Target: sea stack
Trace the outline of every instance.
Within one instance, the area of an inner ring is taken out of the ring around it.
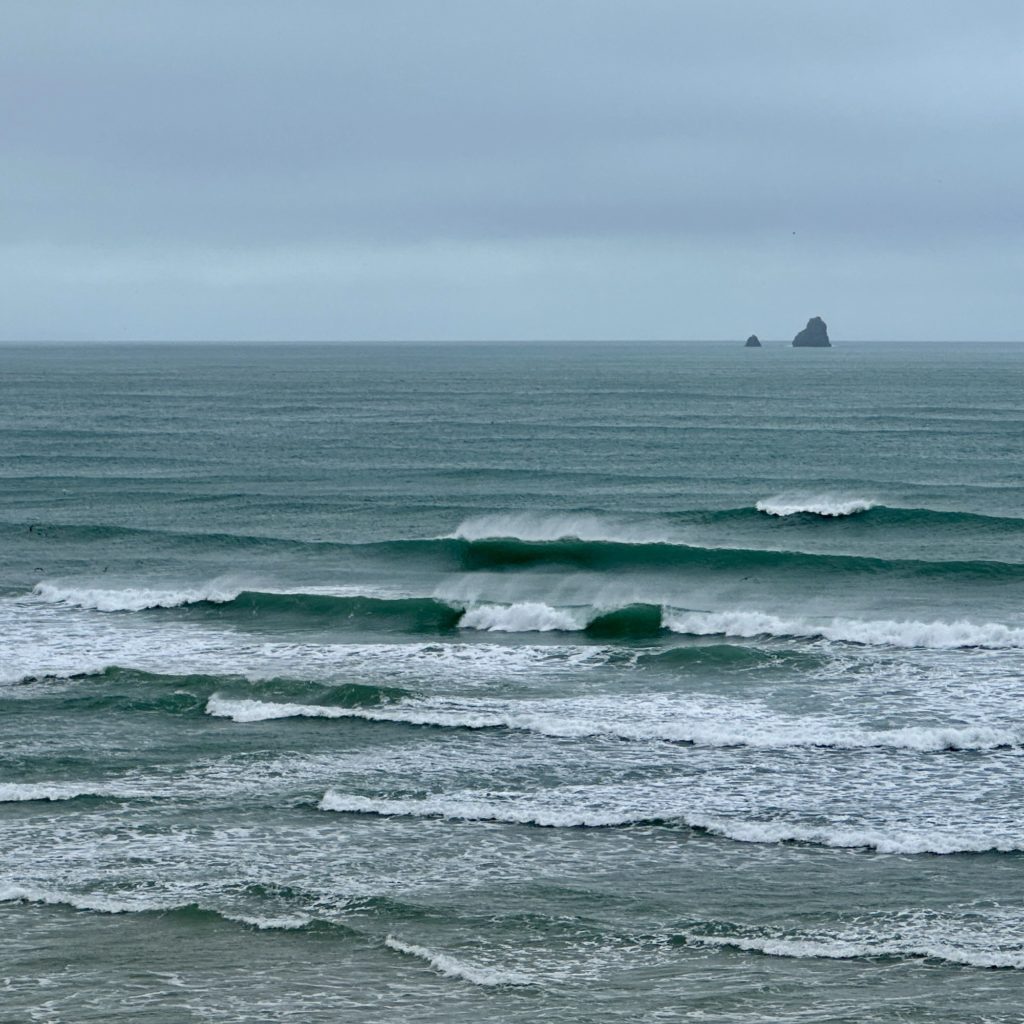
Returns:
[[[748,337],[745,343],[745,347],[762,347],[759,339],[756,334],[752,334],[752,335]]]
[[[794,347],[831,347],[825,322],[819,317],[812,317],[808,322],[806,327],[797,334],[792,343]]]

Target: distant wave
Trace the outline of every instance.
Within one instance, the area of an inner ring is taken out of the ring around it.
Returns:
[[[1005,543],[1006,560],[897,558],[805,551],[793,548],[704,545],[676,540],[629,539],[622,537],[529,539],[501,537],[469,539],[445,538],[388,542],[347,548],[373,565],[383,562],[438,572],[507,572],[532,569],[602,573],[699,574],[717,577],[748,577],[784,574],[787,580],[804,578],[820,586],[822,580],[890,576],[901,579],[934,582],[1024,583],[1024,562],[1019,544]],[[34,600],[107,612],[137,612],[153,609],[220,609],[220,614],[313,615],[324,617],[360,616],[399,607],[398,602],[424,600],[419,596],[348,587],[310,586],[254,588],[221,579],[202,584],[176,587],[114,587],[50,580],[39,581],[31,592]],[[878,508],[864,513],[897,516],[898,511]],[[1024,523],[1015,524],[1016,535],[1024,540]],[[438,612],[436,605],[429,614],[436,619]]]
[[[676,825],[739,842],[755,844],[796,843],[846,849],[865,849],[888,854],[927,854],[1008,853],[1024,851],[1024,838],[998,835],[945,835],[934,829],[890,833],[878,828],[842,826],[807,826],[785,822],[742,821],[681,812],[671,807],[660,813],[635,814],[599,808],[534,804],[462,795],[403,798],[370,797],[327,790],[318,806],[323,811],[391,817],[416,817],[487,822],[554,828],[597,828]]]
[[[808,529],[815,529],[815,520],[837,518],[896,525],[944,527],[970,526],[979,529],[1024,533],[1024,516],[1007,516],[958,510],[937,510],[924,507],[888,506],[865,496],[781,494],[757,500],[753,505],[718,509],[683,509],[648,519],[626,520],[585,512],[555,514],[503,513],[466,518],[448,536],[363,542],[332,540],[305,540],[285,537],[141,529],[104,524],[0,523],[0,536],[20,536],[31,530],[51,543],[132,540],[148,547],[159,544],[174,548],[231,549],[244,553],[247,548],[366,555],[372,557],[458,556],[459,545],[494,540],[518,540],[527,544],[571,540],[646,545],[656,544],[677,545],[687,543],[689,535],[680,531],[680,527],[793,517],[796,527],[802,517]]]
[[[570,708],[545,712],[542,701],[531,702],[521,712],[489,701],[463,701],[454,707],[437,701],[409,701],[378,708],[346,708],[315,704],[281,703],[245,699],[232,701],[215,695],[207,702],[207,714],[245,723],[298,718],[358,719],[363,721],[468,730],[507,729],[556,738],[602,737],[643,742],[663,742],[712,747],[748,746],[769,749],[806,748],[859,749],[889,748],[923,752],[1000,750],[1020,746],[1024,741],[1023,731],[983,726],[914,726],[875,730],[836,727],[819,721],[784,721],[776,719],[729,721],[726,711],[687,718],[684,709],[658,703],[644,718],[616,718],[603,707],[590,714]]]
[[[758,500],[755,505],[757,511],[773,516],[784,517],[801,514],[806,514],[829,518],[852,516],[876,508],[877,502],[863,498],[844,498],[825,495],[802,497],[775,497]]]
[[[539,515],[532,513],[480,515],[464,520],[446,539],[473,542],[500,539],[512,539],[530,543],[566,540],[636,544],[681,543],[668,524],[656,522],[648,524],[619,522],[595,515],[583,513],[574,513],[558,515]]]
[[[451,955],[402,941],[390,935],[385,938],[385,944],[388,948],[424,961],[433,969],[443,976],[469,982],[477,986],[488,987],[530,984],[530,979],[519,973],[496,968],[476,965],[457,959]]]

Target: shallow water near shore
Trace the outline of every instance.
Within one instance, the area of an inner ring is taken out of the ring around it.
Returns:
[[[709,1021],[1014,1022],[1024,996],[1024,489],[1020,469],[1024,348],[1015,345],[850,343],[822,351],[775,346],[563,343],[542,345],[55,345],[0,348],[0,1021]]]

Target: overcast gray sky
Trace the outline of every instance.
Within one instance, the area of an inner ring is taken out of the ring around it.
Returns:
[[[1024,3],[1019,0],[149,0],[4,0],[0,59],[0,338],[12,339],[738,338],[791,337],[810,315],[824,315],[835,339],[1024,339]]]

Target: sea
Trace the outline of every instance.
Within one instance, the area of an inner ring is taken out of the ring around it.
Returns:
[[[498,344],[29,344],[0,346],[0,1021],[12,1024],[239,1022],[702,1022],[1015,1022],[1024,1010],[1024,345],[851,342],[820,350],[719,343],[576,343]]]

